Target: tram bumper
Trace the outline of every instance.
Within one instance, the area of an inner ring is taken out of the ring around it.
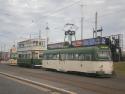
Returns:
[[[103,71],[97,71],[96,74],[97,77],[112,77],[112,73],[110,74],[108,74]]]
[[[105,72],[103,71],[96,71],[96,75],[99,76],[105,75]]]

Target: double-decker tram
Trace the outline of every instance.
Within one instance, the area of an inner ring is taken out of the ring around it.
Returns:
[[[20,66],[24,67],[37,68],[41,68],[42,64],[42,60],[41,57],[44,50],[46,50],[46,48],[45,39],[33,38],[35,39],[30,39],[18,42],[18,49],[17,47],[18,55],[17,64]]]
[[[17,65],[17,50],[14,44],[13,46],[10,50],[10,54],[9,65]]]
[[[101,46],[102,45],[98,46],[82,47],[74,48],[70,48],[58,49],[48,50],[44,51],[43,56],[42,66],[43,68],[52,69],[59,71],[68,72],[77,72],[91,74],[101,75],[112,75],[113,69],[113,62],[111,58],[111,52],[109,47],[107,46]]]
[[[13,58],[12,57],[9,61],[9,65],[17,65],[17,57]]]

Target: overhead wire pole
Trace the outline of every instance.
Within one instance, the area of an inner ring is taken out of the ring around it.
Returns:
[[[97,38],[97,28],[98,24],[97,21],[98,17],[98,13],[96,11],[95,16],[95,38]]]
[[[3,49],[1,44],[1,51],[2,53],[2,49]]]
[[[48,22],[47,25],[45,29],[46,29],[46,34],[47,46],[49,42],[49,36],[48,35],[49,31]]]
[[[40,43],[42,38],[41,35],[42,33],[41,29],[42,27],[40,25],[39,34],[39,43]],[[40,45],[41,44],[39,44],[39,45]]]
[[[80,4],[81,8],[81,40],[83,40],[83,31],[84,25],[83,27],[84,23],[84,15],[83,10],[84,12],[83,7],[84,9],[83,0],[81,0],[81,6]]]
[[[39,39],[41,39],[41,30],[39,30]]]
[[[83,40],[83,20],[84,22],[83,13],[83,1],[81,1],[81,40]]]
[[[6,44],[4,44],[4,51],[5,53],[6,45]]]

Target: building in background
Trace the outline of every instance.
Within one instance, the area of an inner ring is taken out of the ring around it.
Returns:
[[[2,52],[1,50],[0,55],[0,62],[3,61],[8,61],[10,58],[10,53],[8,52]]]

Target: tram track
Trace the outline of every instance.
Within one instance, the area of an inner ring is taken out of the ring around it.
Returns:
[[[28,77],[34,76],[32,77],[36,78],[46,80],[57,83],[62,84],[69,86],[71,86],[85,90],[91,91],[96,93],[99,94],[124,94],[125,90],[125,88],[118,88],[113,85],[113,84],[109,86],[108,84],[109,83],[105,81],[107,79],[108,81],[108,78],[105,79],[105,80],[103,79],[99,79],[100,80],[101,80],[107,83],[107,85],[94,82],[92,84],[91,79],[94,81],[98,81],[98,80],[98,78],[96,79],[97,78],[92,78],[82,77],[84,78],[82,79],[79,79],[79,77],[70,76],[66,74],[60,73],[62,74],[56,73],[58,72],[53,72],[47,71],[48,73],[50,72],[50,74],[47,74],[46,71],[39,70],[29,69],[14,67],[16,68],[8,67],[8,71],[11,70],[12,70],[11,72],[16,75],[20,75],[18,74]],[[83,80],[85,78],[87,79]],[[89,81],[90,79],[90,83]],[[19,70],[16,70],[17,69]],[[42,72],[39,72],[40,71]],[[94,79],[96,80],[93,80]]]

